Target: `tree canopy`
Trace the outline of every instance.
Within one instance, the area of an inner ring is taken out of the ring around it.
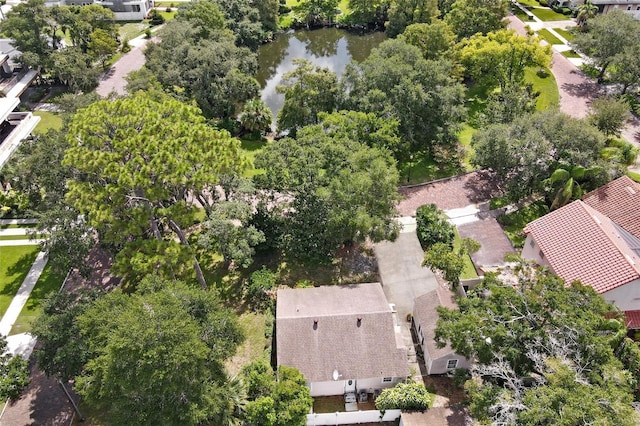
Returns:
[[[72,169],[74,177],[68,184],[67,200],[86,216],[88,223],[96,228],[105,242],[113,244],[117,249],[115,269],[126,278],[140,277],[155,271],[178,274],[183,270],[185,262],[190,258],[195,262],[196,275],[202,285],[206,285],[202,273],[185,236],[184,229],[193,224],[195,211],[201,206],[210,210],[217,201],[215,187],[222,175],[239,175],[248,164],[240,152],[240,143],[225,131],[209,127],[197,108],[158,93],[138,92],[125,98],[100,101],[76,113],[69,126],[68,141],[70,145],[62,163]]]
[[[228,382],[222,362],[234,353],[236,346],[243,340],[243,333],[234,314],[220,305],[215,292],[202,290],[179,282],[169,282],[152,276],[141,282],[136,293],[128,296],[118,289],[98,299],[76,319],[81,335],[87,342],[90,358],[76,380],[76,388],[89,404],[105,409],[116,423],[195,425],[219,415],[219,411],[225,407],[216,403],[215,393]]]
[[[327,123],[299,129],[297,139],[287,138],[269,144],[256,158],[256,167],[263,168],[267,172],[254,178],[260,187],[269,190],[266,195],[277,198],[278,202],[266,201],[267,205],[278,205],[279,214],[286,218],[285,235],[282,240],[286,252],[295,257],[325,259],[331,258],[340,244],[363,241],[367,238],[378,241],[393,237],[397,231],[395,222],[393,218],[397,196],[398,172],[390,152],[384,148],[366,146],[365,141],[350,138],[353,134],[348,131],[341,133],[339,128],[332,129]]]
[[[449,343],[455,352],[475,360],[478,379],[466,382],[471,399],[471,413],[479,420],[507,424],[586,424],[595,419],[611,424],[629,425],[637,423],[637,416],[631,405],[638,376],[637,365],[640,355],[637,345],[627,338],[624,322],[615,318],[615,309],[592,289],[575,282],[568,286],[559,278],[544,271],[530,272],[527,266],[519,276],[516,285],[505,285],[494,276],[487,276],[482,284],[471,291],[468,298],[458,299],[459,309],[438,308],[440,318],[437,324],[435,340],[440,346]]]
[[[492,1],[494,0],[456,0],[452,3],[450,11],[445,15],[444,19],[451,27],[460,40],[470,37],[478,33],[484,35],[490,32],[499,30],[506,27],[506,19],[508,2],[504,0]]]
[[[411,152],[421,152],[435,157],[439,163],[457,159],[457,138],[456,134],[465,115],[464,101],[464,87],[455,78],[451,77],[452,63],[445,60],[432,61],[424,59],[422,50],[402,40],[387,40],[374,49],[369,57],[359,65],[349,65],[343,77],[344,92],[348,94],[346,104],[350,109],[375,113],[381,116],[391,116],[399,120],[399,133],[408,144]]]

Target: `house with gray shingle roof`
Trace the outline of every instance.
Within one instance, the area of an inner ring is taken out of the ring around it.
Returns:
[[[544,266],[548,266],[552,272],[563,278],[568,283],[577,280],[591,287],[623,311],[634,311],[640,309],[640,239],[611,219],[585,202],[577,200],[530,223],[524,228],[527,236],[522,253],[523,258]]]
[[[456,354],[448,344],[443,347],[438,347],[435,341],[435,332],[436,324],[439,318],[437,307],[442,306],[451,309],[457,309],[454,294],[448,289],[438,285],[439,288],[415,298],[412,321],[412,326],[414,330],[419,344],[423,351],[425,364],[427,371],[427,375],[444,374],[454,369],[459,368],[469,369],[471,365],[470,361],[463,356]]]
[[[407,359],[407,352],[390,306],[379,283],[278,290],[276,309],[276,358],[278,366],[283,365],[294,367],[302,372],[311,391],[311,396],[341,395],[347,392],[365,391],[369,393],[392,386],[406,379],[410,374]]]

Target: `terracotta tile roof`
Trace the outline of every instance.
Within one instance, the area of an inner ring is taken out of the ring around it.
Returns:
[[[568,283],[579,279],[583,284],[591,286],[599,293],[603,293],[640,278],[640,258],[629,245],[628,238],[636,238],[627,234],[622,238],[620,229],[607,217],[581,201],[577,200],[530,223],[525,228],[525,233],[531,234],[543,253],[553,272],[560,276]]]
[[[393,316],[380,283],[295,289],[280,289],[277,294],[276,327],[277,364],[297,367],[309,382],[332,381],[334,369],[338,371],[343,379],[359,379],[381,377],[404,377],[409,375],[406,349],[396,332]]]
[[[421,327],[424,338],[424,343],[431,359],[437,359],[455,353],[448,344],[442,348],[437,347],[434,339],[436,324],[439,317],[436,307],[443,306],[452,309],[457,309],[457,305],[455,301],[453,293],[448,289],[439,286],[437,289],[416,298],[414,304],[413,314],[415,323]]]
[[[627,176],[623,176],[587,194],[583,198],[584,202],[609,218],[635,236],[640,238],[640,184],[634,181]]]
[[[629,329],[640,329],[640,310],[633,310],[631,311],[624,311],[625,318],[628,330]]]

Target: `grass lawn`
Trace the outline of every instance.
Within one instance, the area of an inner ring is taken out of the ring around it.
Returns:
[[[518,3],[522,5],[522,6],[539,7],[540,7],[540,3],[536,0],[518,0]]]
[[[39,245],[27,245],[25,246],[14,246],[0,247],[0,258],[2,261],[0,264],[0,317],[3,316],[17,291],[22,283],[33,263],[39,251]]]
[[[477,131],[477,129],[465,123],[462,130],[458,133],[458,137],[460,144],[464,147],[465,151],[464,157],[462,161],[464,167],[466,171],[471,171],[475,168],[470,164],[470,159],[474,151],[471,145],[471,140],[473,136]]]
[[[48,264],[43,271],[30,296],[26,304],[22,310],[11,331],[11,335],[30,331],[32,323],[40,313],[40,308],[42,300],[51,293],[59,290],[65,277],[53,274]]]
[[[164,17],[165,21],[167,22],[174,19],[177,12],[177,10],[173,8],[171,12],[167,12],[166,10],[161,11],[160,14],[160,15]]]
[[[558,105],[559,101],[559,94],[555,78],[549,70],[546,75],[547,76],[541,77],[537,74],[537,69],[529,68],[525,72],[525,82],[533,84],[533,90],[541,93],[540,94],[537,100],[536,108],[538,111],[542,111]]]
[[[52,129],[56,130],[61,128],[63,124],[63,121],[59,114],[47,111],[34,111],[33,115],[41,117],[41,119],[34,130],[35,133],[43,134]]]
[[[548,209],[543,201],[537,201],[512,213],[503,216],[499,216],[497,220],[501,225],[503,229],[515,248],[522,248],[524,244],[526,237],[523,230],[528,223],[548,213]]]
[[[632,179],[637,182],[640,183],[640,173],[635,172],[628,170],[627,170],[626,174]]]
[[[29,240],[29,236],[27,235],[3,235],[1,236],[0,237],[0,241],[3,240]],[[41,238],[44,236],[40,235],[35,235],[35,239]]]
[[[519,8],[514,6],[512,9],[512,13],[522,21],[525,22],[530,22],[534,20],[527,14]]]
[[[241,148],[246,157],[250,160],[253,165],[256,155],[265,147],[268,142],[266,139],[263,138],[259,140],[249,139],[241,139]],[[255,175],[264,173],[264,169],[256,169],[252,168],[247,172],[245,173],[245,177],[251,177]]]
[[[478,276],[473,263],[469,255],[464,255],[463,259],[464,261],[464,268],[460,276],[460,280],[475,278],[479,277]],[[454,251],[459,250],[461,245],[461,238],[456,228],[454,228],[455,232],[454,243]]]
[[[572,19],[570,17],[553,11],[553,10],[546,8],[530,8],[529,11],[541,20],[544,21],[559,21]]]
[[[149,28],[148,21],[141,21],[139,22],[128,22],[121,25],[119,31],[120,37],[122,41],[126,40],[130,40],[138,36],[143,34],[146,29]]]
[[[12,224],[4,225],[0,224],[0,229],[6,229],[29,228],[33,228],[37,226],[37,224]]]
[[[537,32],[539,36],[550,44],[554,45],[559,44],[565,44],[547,29],[545,28],[538,30]]]
[[[573,50],[567,50],[569,51],[565,51],[561,52],[562,55],[568,58],[581,58],[581,56]]]
[[[574,33],[565,29],[559,28],[553,28],[556,32],[570,42],[573,41],[574,37]]]
[[[239,322],[245,333],[246,339],[243,344],[239,346],[234,356],[227,360],[225,364],[231,376],[238,374],[243,366],[261,357],[265,354],[265,350],[270,349],[270,345],[271,339],[266,337],[267,323],[270,322],[269,314],[249,312],[246,312],[240,315]]]
[[[417,154],[412,161],[406,162],[398,163],[398,169],[400,173],[400,185],[406,185],[422,183],[455,175],[461,172],[460,168],[453,165],[450,167],[438,165],[436,162],[431,159],[426,157],[418,158]]]

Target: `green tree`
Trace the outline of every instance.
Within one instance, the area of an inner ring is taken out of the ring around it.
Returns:
[[[233,200],[218,202],[210,212],[206,221],[202,223],[203,230],[198,239],[198,244],[206,249],[214,248],[222,255],[227,268],[233,264],[237,267],[246,268],[253,262],[254,247],[266,240],[264,234],[248,223],[252,216],[252,207],[246,200]]]
[[[640,24],[632,16],[621,10],[617,9],[597,16],[591,19],[586,31],[578,32],[574,38],[573,43],[577,49],[589,56],[600,70],[597,78],[599,83],[603,82],[606,71],[619,55],[623,53],[627,47],[638,43]]]
[[[277,92],[285,95],[285,100],[282,108],[278,114],[278,131],[289,131],[294,138],[297,129],[318,122],[318,112],[331,112],[337,107],[338,83],[337,76],[327,68],[315,67],[310,61],[302,59],[294,59],[296,69],[285,74],[282,80],[282,84],[277,87]]]
[[[306,424],[306,417],[312,406],[312,399],[304,377],[297,369],[285,366],[280,366],[276,374],[262,361],[257,361],[244,368],[242,373],[250,379],[249,390],[250,400],[246,406],[246,420],[249,426],[294,426]]]
[[[588,20],[595,17],[598,11],[598,7],[591,2],[591,0],[586,0],[577,7],[576,19],[578,27],[583,27],[587,25]]]
[[[91,66],[89,56],[85,54],[77,47],[66,47],[68,48],[56,51],[51,56],[51,72],[61,83],[67,85],[71,91],[76,92],[81,91],[86,92],[91,91],[98,86],[99,72]]]
[[[386,32],[389,37],[394,37],[404,32],[406,27],[412,24],[429,23],[436,19],[439,15],[437,0],[395,0],[391,2],[388,13],[388,21],[386,24]]]
[[[517,118],[525,115],[534,113],[536,109],[536,100],[539,92],[534,93],[532,85],[528,84],[510,84],[499,91],[495,91],[489,94],[486,101],[485,107],[481,114],[480,121],[484,125],[499,124],[507,124],[512,122]]]
[[[28,361],[19,355],[13,355],[7,352],[7,342],[5,336],[0,336],[0,398],[5,399],[9,398],[14,400],[18,398],[30,382],[30,374],[28,365]]]
[[[399,121],[391,117],[380,117],[373,113],[367,113],[356,111],[347,111],[343,110],[338,112],[328,113],[322,112],[318,114],[320,125],[327,134],[332,137],[341,139],[358,141],[370,147],[384,149],[388,150],[394,154],[396,158],[400,158],[406,149],[402,144],[398,132]]]
[[[425,59],[430,60],[436,60],[443,59],[452,60],[455,53],[454,47],[456,40],[456,36],[446,22],[439,20],[433,20],[430,24],[422,23],[409,25],[405,30],[401,36],[406,42],[421,49]]]
[[[253,7],[257,8],[264,31],[271,34],[276,32],[278,28],[279,6],[279,0],[264,0],[263,1],[255,2]]]
[[[118,41],[105,30],[101,29],[96,29],[91,33],[90,40],[88,44],[88,52],[93,59],[101,61],[103,70],[106,70],[106,63],[117,51],[119,45]]]
[[[256,157],[256,167],[265,169],[267,173],[253,177],[259,186],[265,189],[290,195],[279,201],[286,221],[284,241],[285,251],[291,256],[326,260],[331,258],[338,247],[344,243],[360,242],[368,239],[379,241],[395,237],[397,226],[393,218],[397,196],[398,173],[390,151],[367,147],[360,141],[328,135],[319,125],[303,127],[298,133],[297,140],[286,138],[270,144]]]
[[[352,12],[350,16],[353,22],[361,24],[380,24],[384,23],[384,17],[386,16],[390,1],[386,0],[349,0],[349,10]]]
[[[45,67],[48,62],[48,58],[53,50],[47,39],[47,31],[48,25],[47,21],[49,9],[45,5],[45,0],[29,0],[16,5],[7,13],[5,18],[0,22],[0,30],[4,36],[13,40],[12,45],[24,55],[29,54],[35,55],[36,58],[34,62]]]
[[[614,62],[614,66],[610,71],[610,77],[613,82],[622,85],[622,94],[624,95],[628,89],[636,86],[640,80],[640,44],[634,43],[625,46],[622,52],[615,57]]]
[[[422,247],[426,250],[431,246],[438,243],[443,243],[452,249],[455,233],[455,227],[449,222],[447,217],[443,211],[439,210],[435,204],[426,204],[419,207],[416,212],[417,235]]]
[[[240,121],[243,128],[250,132],[255,133],[262,134],[270,131],[272,122],[272,113],[268,106],[260,98],[256,98],[245,103],[243,110],[240,116]]]
[[[551,175],[558,162],[588,168],[599,166],[605,171],[610,171],[615,165],[602,163],[600,156],[604,143],[604,136],[584,120],[576,119],[556,111],[548,111],[520,117],[507,125],[503,124],[491,125],[475,134],[471,141],[475,151],[471,161],[477,166],[493,170],[502,184],[505,191],[513,201],[517,201],[542,189],[540,184]],[[594,189],[608,181],[602,181],[601,173],[589,176],[587,189]]]
[[[445,15],[444,19],[451,27],[460,40],[470,37],[478,33],[484,35],[488,33],[500,30],[506,27],[506,20],[504,19],[507,15],[508,1],[504,0],[493,1],[491,0],[455,0],[451,6],[451,10]]]
[[[83,290],[72,293],[65,291],[56,292],[44,299],[41,313],[36,319],[33,325],[32,334],[37,337],[40,347],[34,354],[39,368],[48,376],[52,376],[65,381],[70,380],[79,375],[90,358],[88,342],[82,337],[77,318],[90,307],[93,302],[99,295],[98,291]]]
[[[508,87],[517,87],[521,85],[524,79],[524,73],[527,67],[540,67],[545,68],[549,66],[551,58],[551,48],[541,46],[537,37],[523,36],[518,35],[512,30],[501,30],[494,32],[490,32],[486,35],[478,34],[472,36],[468,39],[461,42],[460,47],[460,60],[465,67],[467,74],[476,80],[492,86],[499,86],[501,90],[506,91]]]
[[[161,43],[150,43],[145,53],[147,59],[146,66],[154,74],[165,89],[181,99],[195,99],[205,116],[223,121],[235,117],[244,102],[254,98],[259,94],[259,86],[253,75],[257,68],[256,55],[247,48],[236,46],[234,34],[221,28],[206,25],[217,25],[218,20],[211,18],[214,22],[210,23],[202,17],[201,13],[213,13],[217,8],[214,3],[211,10],[200,11],[209,1],[193,3],[193,9],[180,10],[177,16],[183,16],[165,25]]]
[[[377,410],[400,409],[404,411],[426,411],[431,405],[433,396],[426,390],[424,384],[410,381],[406,383],[400,383],[392,388],[384,389],[376,399],[375,404]]]
[[[470,254],[477,252],[480,248],[480,244],[474,240],[469,238],[462,239],[461,247],[458,251],[454,251],[450,245],[445,243],[439,242],[432,245],[426,250],[423,266],[429,266],[434,272],[441,271],[445,279],[451,284],[453,288],[457,288],[460,283],[460,276],[464,269],[465,264],[464,257]]]
[[[438,163],[457,162],[457,138],[456,134],[465,115],[463,86],[451,76],[453,64],[447,60],[431,61],[425,60],[420,49],[402,40],[387,40],[374,49],[369,57],[360,64],[348,66],[343,77],[342,86],[348,96],[345,102],[346,108],[366,112],[371,112],[381,116],[391,116],[399,120],[399,133],[409,146],[409,151],[425,153],[433,157]]]
[[[69,148],[65,154],[63,165],[71,167],[76,177],[68,183],[67,200],[86,216],[88,223],[100,231],[102,240],[119,248],[114,268],[126,277],[142,276],[159,269],[175,274],[184,269],[184,261],[189,258],[193,261],[197,278],[202,286],[206,286],[203,274],[186,237],[185,229],[193,223],[197,202],[209,211],[217,201],[211,196],[222,175],[239,175],[248,164],[240,152],[240,144],[225,131],[216,130],[206,124],[198,109],[161,94],[138,92],[123,99],[100,101],[76,113],[69,126]]]
[[[302,21],[304,21],[308,28],[322,23],[325,21],[332,22],[336,15],[336,11],[340,0],[300,0],[293,8],[294,12],[300,16]]]
[[[622,99],[617,99],[610,97],[602,97],[594,100],[591,105],[592,111],[588,118],[591,123],[609,138],[613,136],[619,136],[622,129],[631,115],[629,111],[629,105]]]
[[[633,378],[616,356],[625,338],[625,326],[621,321],[604,317],[614,309],[590,287],[585,287],[576,282],[567,287],[561,279],[544,271],[532,272],[526,267],[520,271],[518,284],[503,285],[495,276],[486,276],[482,285],[471,291],[469,297],[458,301],[459,309],[440,308],[435,340],[439,346],[447,341],[456,352],[474,360],[477,365],[476,372],[482,380],[468,382],[467,387],[471,400],[471,414],[480,420],[511,424],[540,424],[546,422],[564,424],[582,424],[583,409],[593,410],[595,400],[601,399],[601,407],[617,407],[605,411],[612,424],[628,424],[634,421],[635,415],[631,407]],[[578,395],[562,398],[571,394],[561,391],[567,383],[567,375],[581,384],[565,388],[595,393],[583,401]]]
[[[553,202],[551,202],[550,209],[553,210],[561,207],[576,199],[579,199],[584,193],[579,181],[583,181],[588,171],[584,167],[578,166],[572,166],[565,164],[560,164],[558,168],[554,170],[550,177],[543,182],[548,188],[547,192],[551,193]]]
[[[83,338],[87,341],[91,357],[76,380],[76,388],[88,404],[105,410],[115,423],[182,425],[194,425],[216,417],[228,409],[226,403],[221,408],[215,395],[216,389],[227,382],[222,362],[234,353],[237,346],[243,339],[242,331],[234,314],[222,307],[215,293],[177,282],[169,282],[153,276],[140,283],[138,292],[128,296],[118,289],[98,299],[77,319]]]
[[[225,15],[225,26],[231,30],[236,35],[236,44],[240,46],[244,46],[254,50],[258,48],[262,43],[266,41],[269,35],[264,29],[261,20],[260,12],[257,7],[259,3],[270,3],[268,2],[254,2],[247,0],[215,0],[220,10]]]

